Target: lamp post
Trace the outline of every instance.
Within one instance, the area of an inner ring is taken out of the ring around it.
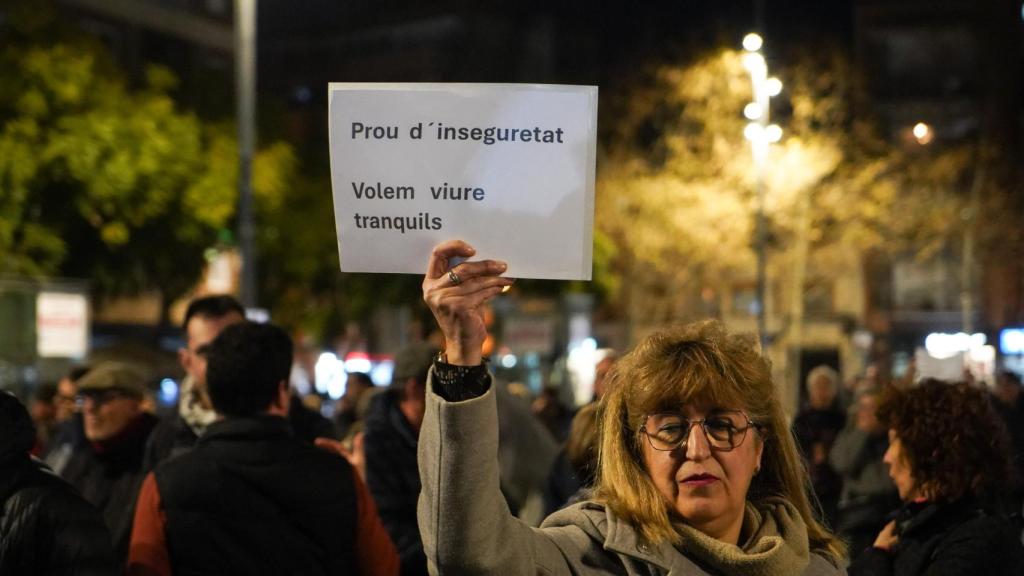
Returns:
[[[763,45],[763,38],[754,32],[743,37],[743,65],[750,75],[753,89],[753,100],[745,106],[743,114],[750,121],[744,130],[744,136],[751,143],[754,166],[756,201],[756,239],[757,269],[756,306],[758,333],[762,348],[766,349],[768,342],[766,320],[766,262],[767,224],[765,214],[765,172],[769,145],[782,139],[782,131],[780,127],[769,123],[770,107],[770,99],[781,92],[782,84],[777,78],[769,77],[766,60],[760,51]]]
[[[235,59],[239,164],[238,183],[238,226],[242,266],[241,275],[241,301],[246,308],[254,308],[257,304],[256,277],[255,232],[253,217],[251,185],[252,163],[255,146],[255,88],[256,80],[255,61],[257,0],[235,0]]]

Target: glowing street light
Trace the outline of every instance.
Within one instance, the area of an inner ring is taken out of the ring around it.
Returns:
[[[922,122],[918,122],[912,129],[912,133],[919,144],[926,145],[932,141],[934,137],[934,134],[930,126]]]
[[[769,77],[767,63],[760,51],[764,43],[763,37],[755,33],[750,33],[743,38],[742,45],[745,51],[742,56],[742,64],[750,75],[753,92],[753,101],[747,104],[743,111],[744,117],[751,121],[744,129],[744,137],[750,142],[754,161],[757,201],[756,216],[757,221],[756,232],[757,262],[756,312],[759,336],[763,347],[767,344],[766,309],[766,288],[767,226],[764,207],[765,201],[765,171],[770,144],[780,141],[784,133],[778,125],[769,124],[770,106],[770,98],[777,96],[782,92],[782,83],[778,78]]]
[[[749,33],[743,38],[742,43],[744,49],[750,52],[756,52],[763,46],[763,38],[758,33]]]

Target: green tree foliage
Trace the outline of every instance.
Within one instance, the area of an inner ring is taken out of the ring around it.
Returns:
[[[5,4],[9,18],[2,30],[3,46],[0,62],[0,273],[29,276],[60,275],[88,278],[101,296],[157,289],[168,304],[194,286],[205,266],[204,250],[216,242],[218,231],[231,225],[237,197],[237,148],[231,124],[208,124],[176,106],[171,95],[177,81],[170,70],[149,66],[143,86],[131,87],[100,44],[60,28],[43,6],[38,13],[18,2]],[[258,203],[265,211],[279,209],[297,163],[290,145],[276,143],[260,151],[254,161],[254,188]]]

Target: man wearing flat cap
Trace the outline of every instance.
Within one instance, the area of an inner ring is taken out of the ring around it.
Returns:
[[[402,564],[402,576],[427,575],[427,565],[417,524],[416,509],[421,485],[417,463],[418,435],[425,411],[425,388],[428,372],[439,349],[427,343],[416,343],[401,349],[395,356],[395,365],[390,388],[379,393],[372,400],[366,417],[364,445],[366,457],[366,482],[377,504],[380,516],[398,550]]]
[[[88,501],[101,511],[112,536],[116,558],[121,565],[126,561],[136,498],[144,475],[143,458],[147,438],[158,421],[155,417],[143,411],[141,405],[145,392],[145,377],[139,370],[128,364],[109,361],[97,364],[77,382],[82,410],[85,442],[75,448],[65,466],[58,472]]]

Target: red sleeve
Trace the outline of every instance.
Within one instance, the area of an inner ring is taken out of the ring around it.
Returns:
[[[153,473],[148,473],[142,485],[137,502],[130,542],[127,572],[128,576],[171,576],[172,572],[166,544],[165,530],[166,518],[161,506],[159,490]]]
[[[375,503],[362,479],[353,467],[354,483],[357,501],[357,520],[355,552],[356,556],[357,572],[360,576],[398,576],[400,568],[400,560],[397,551],[379,517]]]

